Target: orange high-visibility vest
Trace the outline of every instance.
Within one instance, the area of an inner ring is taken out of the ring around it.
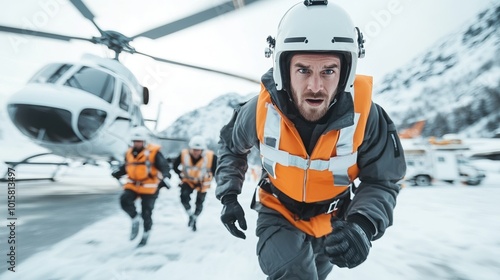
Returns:
[[[189,184],[193,189],[198,188],[200,192],[206,192],[210,186],[213,176],[212,172],[211,172],[214,154],[214,152],[210,150],[204,150],[201,155],[201,159],[194,165],[188,149],[183,149],[181,152],[181,163],[183,167],[182,172],[183,175],[182,182]]]
[[[125,189],[130,189],[139,194],[154,194],[157,190],[159,181],[158,176],[158,171],[154,165],[156,156],[160,149],[160,146],[148,144],[135,158],[132,153],[133,148],[129,148],[126,154],[126,170],[128,177],[128,182],[124,186]]]
[[[278,190],[297,202],[312,203],[331,200],[348,189],[350,183],[357,178],[359,171],[357,164],[357,151],[363,140],[367,121],[371,105],[372,77],[358,75],[355,80],[353,93],[354,105],[354,125],[337,130],[332,130],[320,136],[310,156],[309,155],[294,124],[272,103],[270,93],[263,87],[258,99],[256,124],[262,162],[264,168],[269,175],[269,180]],[[332,231],[330,219],[334,213],[322,214],[306,220],[297,220],[291,212],[281,204],[276,196],[260,189],[259,194],[259,199],[262,204],[281,213],[288,221],[307,234],[317,237],[324,236]]]

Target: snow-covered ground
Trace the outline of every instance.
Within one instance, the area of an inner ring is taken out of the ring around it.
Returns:
[[[179,201],[179,189],[162,190],[154,211],[154,226],[149,242],[144,248],[136,248],[139,238],[132,242],[128,240],[130,220],[123,212],[119,211],[70,237],[54,245],[51,249],[34,255],[27,259],[17,260],[16,272],[6,271],[6,239],[2,243],[2,273],[0,279],[121,279],[218,279],[266,279],[259,267],[255,251],[256,238],[254,233],[256,213],[248,208],[253,190],[254,182],[248,182],[240,199],[246,210],[246,216],[249,226],[246,241],[232,237],[219,221],[221,206],[214,196],[214,187],[210,191],[205,204],[205,209],[199,219],[197,232],[192,232],[187,226],[187,218]],[[368,260],[353,270],[334,268],[328,279],[496,279],[500,273],[500,205],[500,187],[498,183],[500,179],[499,162],[483,162],[482,166],[489,170],[487,179],[481,186],[471,187],[456,185],[436,184],[432,187],[407,187],[402,190],[398,199],[394,224],[382,239],[374,242]],[[72,183],[71,188],[79,188]]]

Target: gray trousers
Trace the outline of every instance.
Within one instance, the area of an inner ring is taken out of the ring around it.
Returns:
[[[257,253],[261,269],[267,275],[269,280],[274,280],[278,279],[283,280],[287,279],[300,280],[324,280],[332,270],[333,266],[329,261],[328,257],[322,251],[324,241],[324,237],[320,238],[316,238],[308,235],[291,225],[281,214],[265,207],[259,211],[256,233],[259,239],[257,245]]]
[[[139,194],[129,189],[125,189],[120,198],[120,203],[123,210],[133,219],[137,214],[134,200],[138,197],[142,198],[141,199],[141,204],[142,208],[141,213],[143,220],[144,231],[149,231],[152,227],[153,222],[152,219],[152,212],[154,208],[155,202],[158,196],[159,188],[155,194],[147,195],[149,194]]]

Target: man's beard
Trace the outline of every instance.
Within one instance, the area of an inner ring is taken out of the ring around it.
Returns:
[[[296,93],[292,88],[292,97],[296,107],[302,117],[306,120],[310,122],[314,122],[320,120],[327,112],[330,104],[332,100],[335,95],[334,94],[330,100],[325,92],[316,92],[318,93],[309,92],[305,93],[303,98],[300,104]],[[320,98],[324,100],[320,107],[313,108],[307,104],[306,99],[311,99],[313,98]],[[308,106],[308,109],[304,108],[304,106]]]
[[[144,147],[136,148],[138,147],[133,147],[132,152],[134,156],[137,156],[143,149],[144,151]]]

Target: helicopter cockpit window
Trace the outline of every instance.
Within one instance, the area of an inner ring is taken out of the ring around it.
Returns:
[[[66,81],[65,85],[83,90],[91,93],[111,103],[115,84],[115,78],[112,76],[104,72],[94,68],[87,67],[83,67]]]
[[[130,106],[131,100],[131,94],[132,94],[129,88],[126,84],[122,84],[122,88],[119,101],[119,107],[124,110],[127,111],[128,111]]]
[[[69,64],[55,63],[54,64],[50,64],[43,68],[39,71],[31,78],[29,82],[34,83],[54,83],[69,69],[74,65]]]

